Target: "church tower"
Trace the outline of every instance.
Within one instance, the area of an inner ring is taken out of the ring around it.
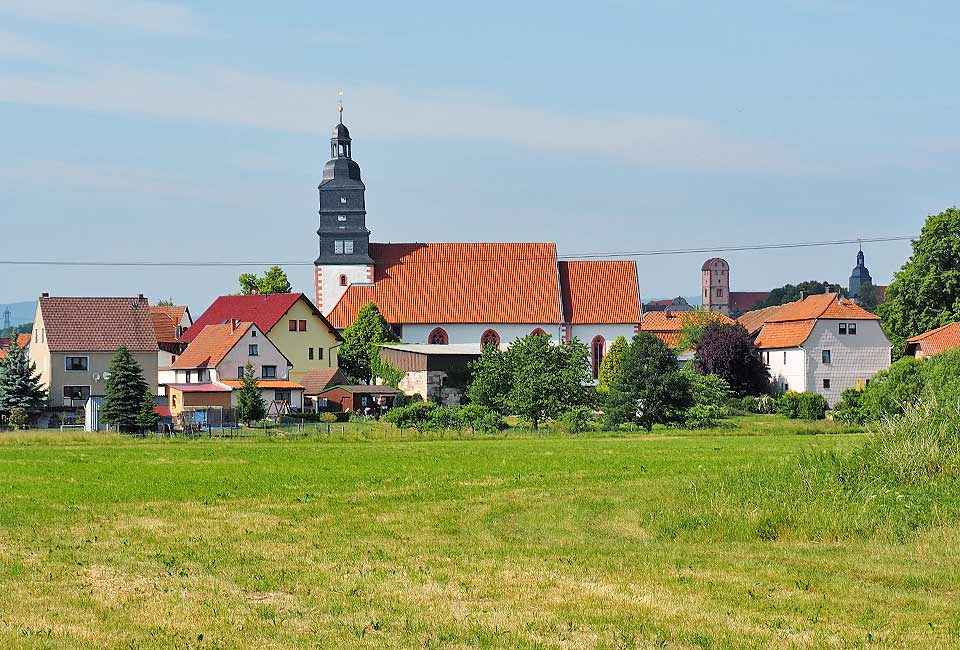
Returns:
[[[361,179],[360,167],[352,158],[352,142],[349,132],[342,119],[343,107],[339,104],[340,121],[334,128],[330,142],[331,158],[324,166],[322,179],[319,185],[319,255],[315,261],[316,306],[326,316],[352,284],[369,284],[373,282],[374,262],[368,251],[370,231],[366,228],[365,187]]]
[[[872,285],[872,280],[869,271],[865,265],[865,257],[861,247],[858,253],[857,258],[857,263],[853,270],[849,279],[848,291],[850,298],[855,298],[859,297],[861,287],[865,285]]]
[[[702,266],[702,305],[704,310],[721,312],[726,315],[730,315],[730,283],[729,272],[730,268],[728,262],[724,259],[714,257],[704,262]]]

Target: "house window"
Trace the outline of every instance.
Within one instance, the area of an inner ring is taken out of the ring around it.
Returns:
[[[851,335],[856,335],[857,333],[857,324],[855,323],[849,323],[848,326],[848,334]]]
[[[312,348],[308,348],[308,359],[310,360],[314,360],[314,348],[310,347]]]
[[[340,203],[343,204],[347,204],[348,200],[347,197],[341,196],[340,199]]]
[[[347,277],[345,274],[341,274],[339,278],[339,282],[340,286],[347,286],[348,282]]]
[[[259,356],[259,352],[258,345],[256,344],[249,344],[248,347],[248,356]]]
[[[499,349],[500,342],[500,338],[497,332],[492,329],[487,329],[482,335],[480,340],[482,347],[486,347],[491,346]]]
[[[763,352],[764,356],[764,361],[765,365],[769,366],[770,362],[770,355],[769,351]]]
[[[845,323],[839,323],[838,327],[838,331],[839,335],[846,335],[847,333],[847,324]]]
[[[723,293],[723,292],[722,288],[717,288],[716,291],[716,296],[718,297],[722,297]]]
[[[438,345],[446,345],[449,341],[447,332],[443,328],[437,327],[431,331],[428,337],[428,343]]]
[[[288,331],[297,331],[297,321],[294,319],[292,319],[288,321]]]
[[[831,382],[829,378],[824,378],[823,381],[823,388],[826,389],[830,389],[831,385]]]
[[[351,240],[344,240],[344,253],[348,255],[353,254],[354,250],[354,242]]]
[[[345,222],[347,221],[347,217],[344,215],[338,215],[337,219],[339,223],[340,222]]]
[[[291,400],[291,390],[275,390],[275,400],[287,402],[289,404]]]
[[[822,363],[825,364],[830,364],[831,362],[831,352],[832,351],[824,349],[826,350],[822,350]]]
[[[298,320],[298,325],[297,323],[298,331],[299,331],[303,332],[307,330],[307,321],[305,320]]]
[[[261,373],[261,377],[264,379],[276,379],[276,366],[270,366],[266,365],[262,366]]]
[[[256,338],[257,337],[257,333],[255,329],[252,329],[251,332],[251,336],[252,338]]]
[[[241,380],[244,378],[245,373],[245,369],[243,366],[239,366],[241,367],[238,367],[237,378]]]
[[[344,244],[343,240],[334,240],[334,254],[344,254]]]
[[[605,341],[603,337],[598,335],[593,340],[591,344],[591,352],[592,374],[593,379],[598,379],[600,367],[604,354]]]
[[[69,356],[65,358],[65,370],[70,371],[84,371],[88,370],[88,357],[84,356]]]
[[[90,396],[90,386],[63,386],[63,398],[65,403],[72,402],[81,401],[85,402]]]
[[[177,407],[177,399],[175,394],[171,396],[172,402],[172,407],[175,408]]]
[[[403,339],[402,324],[391,324],[391,329],[398,339]]]
[[[787,362],[787,352],[785,349],[783,352],[783,364],[786,364]]]
[[[317,358],[321,360],[324,358],[324,354],[323,349],[322,347],[318,347],[317,350]]]

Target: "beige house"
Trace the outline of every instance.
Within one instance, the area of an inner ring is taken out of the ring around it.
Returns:
[[[37,365],[41,380],[49,390],[49,405],[54,406],[84,406],[89,396],[104,396],[111,361],[121,346],[127,347],[140,367],[151,391],[157,391],[158,348],[148,301],[141,295],[134,297],[51,297],[45,292],[38,301],[28,357]]]

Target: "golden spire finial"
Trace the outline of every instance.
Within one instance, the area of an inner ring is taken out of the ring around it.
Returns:
[[[340,119],[340,123],[342,124],[343,102],[343,91],[341,88],[338,92],[338,111]]]

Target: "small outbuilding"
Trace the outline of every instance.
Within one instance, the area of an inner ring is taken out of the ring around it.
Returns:
[[[392,407],[395,399],[401,393],[398,389],[385,385],[337,385],[324,390],[316,396],[317,408],[322,411],[353,411],[364,412],[368,406],[378,411],[382,411]]]
[[[467,386],[470,382],[469,364],[479,358],[481,351],[481,344],[385,344],[380,346],[381,359],[405,373],[398,386],[408,397],[418,393],[424,400],[434,399],[445,405],[456,406],[460,404]]]

